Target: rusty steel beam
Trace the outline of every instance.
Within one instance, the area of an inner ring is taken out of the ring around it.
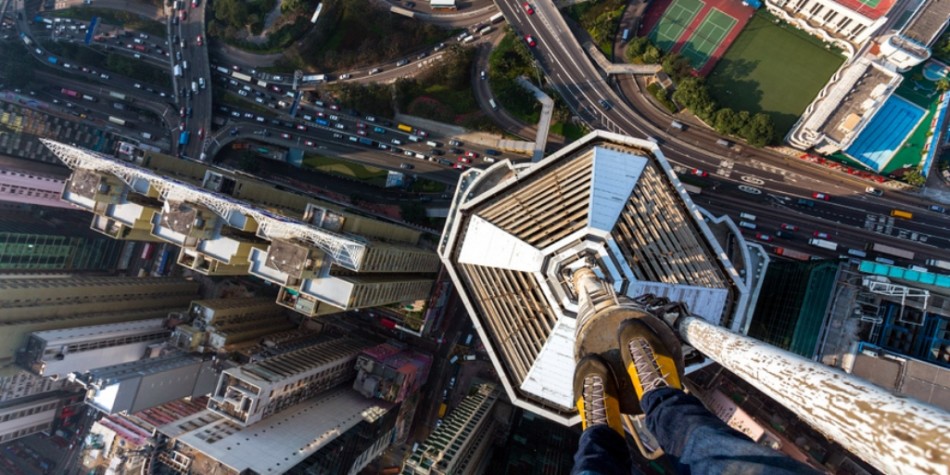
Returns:
[[[736,334],[695,317],[688,317],[676,325],[683,339],[702,353],[737,375],[797,415],[815,429],[883,472],[890,474],[948,474],[950,470],[950,413],[908,397],[896,396],[864,380],[748,337]]]

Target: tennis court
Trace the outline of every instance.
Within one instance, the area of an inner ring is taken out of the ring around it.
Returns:
[[[697,13],[701,10],[704,4],[701,0],[676,0],[665,11],[649,35],[650,40],[663,51],[669,51],[675,46],[677,41],[686,29],[692,22]]]
[[[876,171],[882,171],[916,126],[927,111],[897,95],[892,95],[882,106],[867,125],[858,137],[846,151],[847,154]]]
[[[693,68],[698,71],[708,62],[712,54],[735,25],[738,20],[717,9],[713,8],[681,49],[680,53],[689,60]]]

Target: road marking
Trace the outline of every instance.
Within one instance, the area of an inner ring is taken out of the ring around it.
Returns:
[[[739,185],[739,189],[744,192],[757,195],[762,193],[762,191],[758,188],[753,187],[746,185]]]
[[[745,175],[740,177],[741,180],[748,183],[756,185],[760,185],[760,186],[765,184],[764,180],[751,176]]]

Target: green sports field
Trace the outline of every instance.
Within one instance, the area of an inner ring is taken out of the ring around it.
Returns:
[[[793,125],[804,110],[843,62],[844,58],[835,52],[826,49],[821,42],[790,26],[774,24],[774,16],[760,10],[749,22],[718,63],[707,80],[712,96],[723,106],[738,110],[747,110],[753,113],[764,112],[772,116],[778,136],[784,136]]]

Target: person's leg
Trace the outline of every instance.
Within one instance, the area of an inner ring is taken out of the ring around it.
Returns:
[[[697,475],[731,473],[754,474],[814,474],[821,473],[770,448],[757,444],[744,435],[730,427],[709,411],[697,398],[680,390],[667,387],[648,391],[641,400],[641,405],[646,415],[646,425],[665,452],[677,462],[682,472]]]
[[[616,380],[606,363],[597,355],[587,355],[576,363],[573,386],[577,408],[580,415],[584,431],[579,442],[572,474],[597,475],[618,475],[630,473],[630,454],[623,435]]]
[[[604,423],[587,428],[582,434],[577,451],[574,456],[574,464],[571,475],[626,475],[630,473],[631,462],[629,449],[624,438]]]

